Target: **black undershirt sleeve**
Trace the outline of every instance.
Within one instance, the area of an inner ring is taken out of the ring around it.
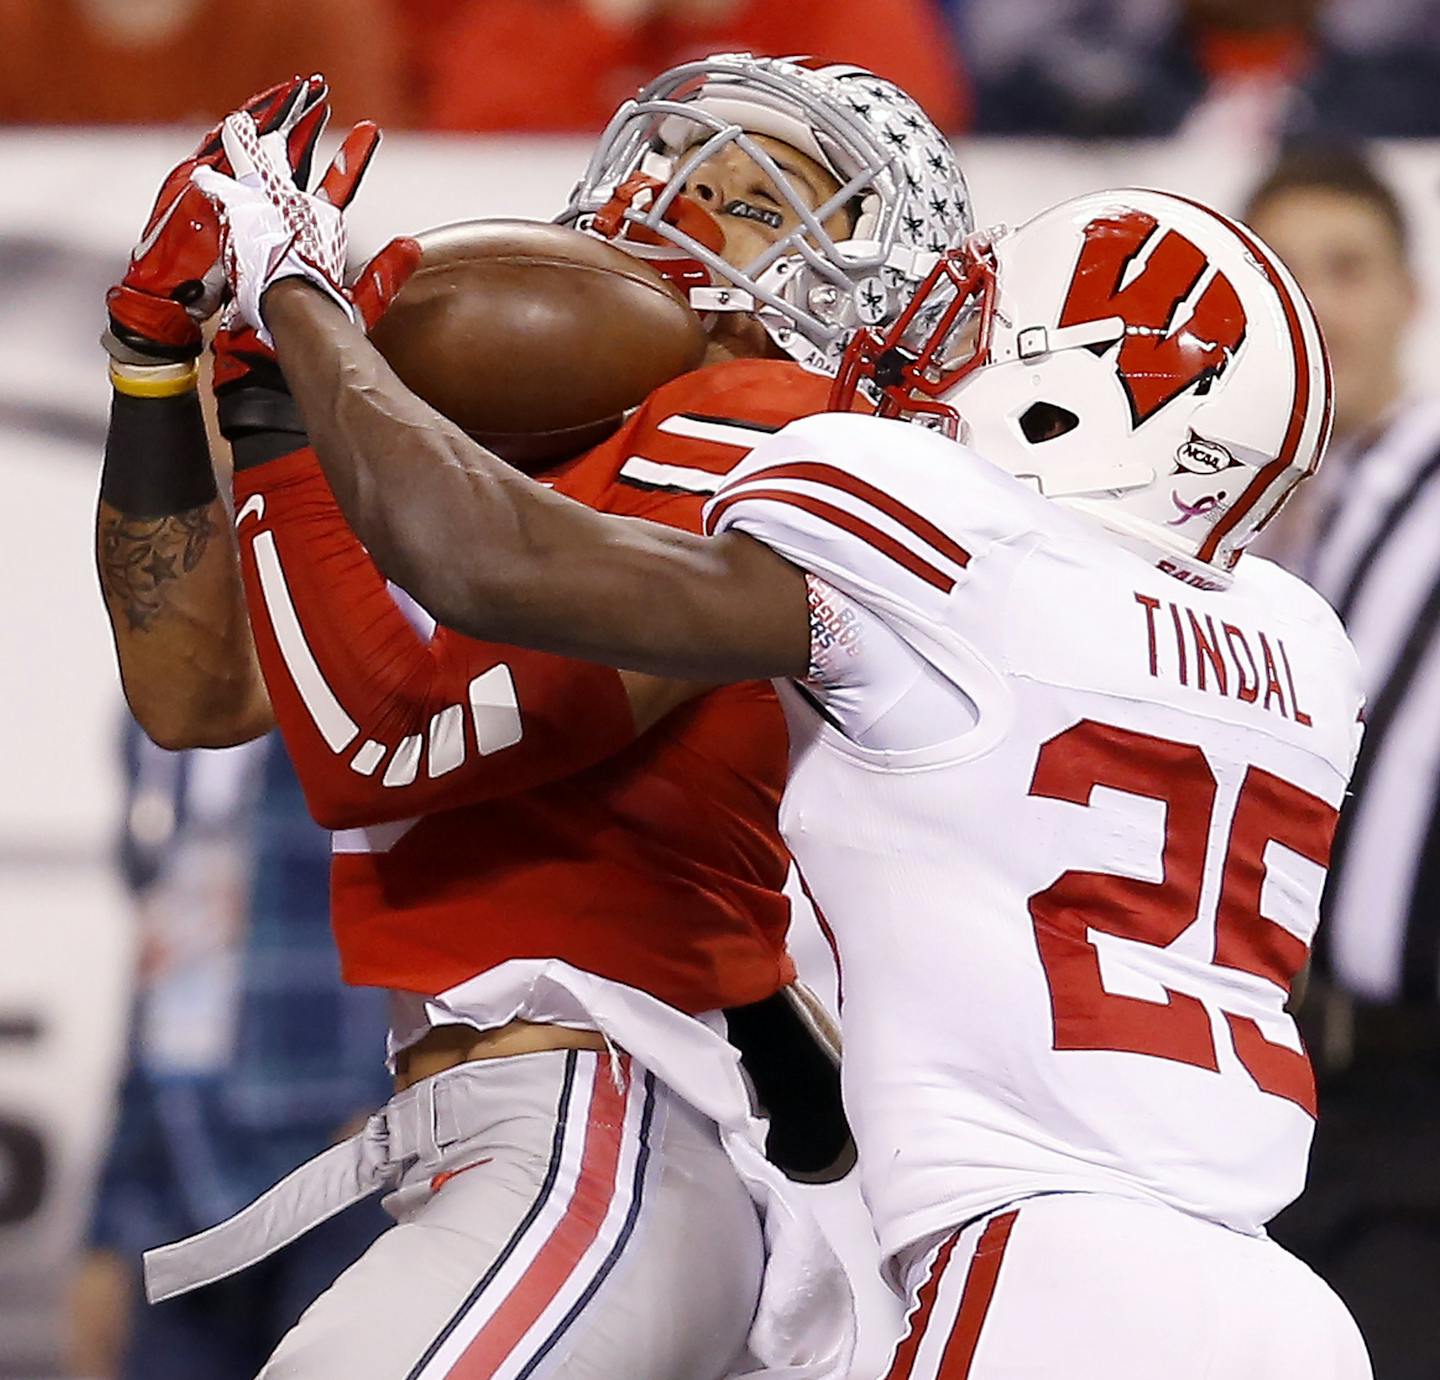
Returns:
[[[215,499],[217,490],[198,393],[192,392],[169,398],[139,398],[116,392],[113,396],[100,488],[100,498],[114,509],[136,518],[161,518],[203,507]]]

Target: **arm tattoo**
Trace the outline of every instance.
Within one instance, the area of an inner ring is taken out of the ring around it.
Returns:
[[[160,518],[139,518],[122,515],[104,522],[100,545],[101,575],[107,594],[123,608],[130,630],[146,631],[164,611],[172,583],[197,568],[216,529],[207,506]]]

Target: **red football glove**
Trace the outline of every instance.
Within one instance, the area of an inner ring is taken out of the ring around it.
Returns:
[[[233,440],[233,433],[263,424],[264,417],[278,415],[271,409],[233,406],[233,400],[245,389],[262,388],[285,394],[287,388],[273,349],[261,341],[255,329],[243,321],[233,307],[227,309],[213,342],[214,361],[213,388],[220,403],[221,431]],[[414,238],[400,237],[391,241],[371,259],[346,291],[368,332],[383,315],[420,263],[421,247]],[[327,195],[348,199],[354,188],[321,184]]]
[[[209,132],[192,155],[172,169],[163,184],[124,278],[106,294],[110,326],[102,340],[114,358],[131,363],[173,362],[195,358],[202,348],[201,325],[219,307],[225,281],[219,264],[220,222],[216,208],[190,181],[197,167],[210,167],[227,174],[232,170],[222,142],[223,122]],[[307,180],[314,147],[329,117],[328,88],[322,76],[296,77],[255,96],[243,107],[263,133],[282,133],[290,163],[301,181]]]
[[[224,121],[223,140],[232,169],[230,175],[208,166],[196,168],[191,181],[217,206],[221,225],[221,263],[236,313],[256,330],[261,342],[271,343],[260,306],[267,290],[284,277],[300,277],[331,298],[353,322],[359,318],[344,287],[348,240],[345,213],[380,142],[382,133],[373,122],[362,122],[351,131],[314,192],[308,191],[290,166],[284,138],[279,132],[261,135],[249,113],[241,112]]]
[[[369,332],[390,307],[420,263],[422,251],[418,241],[409,237],[397,237],[381,249],[360,272],[348,292],[363,321],[365,329]]]

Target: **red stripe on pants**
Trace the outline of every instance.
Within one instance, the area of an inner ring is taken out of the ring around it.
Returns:
[[[909,1380],[921,1342],[932,1315],[941,1281],[959,1237],[957,1233],[947,1239],[941,1247],[929,1274],[917,1297],[917,1308],[910,1320],[908,1331],[898,1348],[885,1380]]]
[[[498,1305],[446,1375],[452,1380],[489,1380],[568,1281],[582,1257],[598,1235],[614,1196],[630,1078],[629,1059],[622,1060],[621,1088],[611,1076],[607,1059],[596,1060],[583,1154],[577,1182],[566,1210],[515,1286]]]
[[[945,1346],[935,1380],[968,1380],[981,1331],[993,1297],[1001,1264],[1018,1211],[1011,1211],[991,1220],[983,1231],[971,1261],[952,1334]]]

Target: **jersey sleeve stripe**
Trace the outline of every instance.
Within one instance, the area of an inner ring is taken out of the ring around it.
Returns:
[[[359,736],[359,728],[344,709],[319,666],[307,639],[291,596],[276,546],[274,532],[266,530],[254,538],[254,554],[262,595],[276,641],[287,669],[316,728],[332,752],[338,754]]]
[[[619,469],[620,482],[645,490],[689,494],[712,495],[723,482],[726,474],[692,466],[685,466],[652,460],[646,457],[636,455],[628,458]]]
[[[747,450],[753,448],[764,436],[780,431],[780,426],[709,414],[695,413],[679,413],[667,417],[658,424],[657,431],[692,439]]]
[[[756,473],[752,478],[771,480],[786,478],[802,479],[830,485],[870,504],[932,547],[940,554],[962,568],[968,566],[970,554],[933,523],[890,495],[861,479],[834,466],[812,461],[804,461],[769,467]]]
[[[969,564],[970,553],[929,520],[895,498],[867,482],[834,466],[815,461],[797,461],[770,466],[745,475],[741,483],[789,479],[806,481],[835,488],[875,508],[948,560],[963,568]]]
[[[954,588],[956,580],[894,538],[846,510],[819,499],[787,489],[751,488],[746,485],[713,502],[706,515],[706,533],[713,534],[723,513],[737,502],[754,500],[788,504],[843,530],[869,545],[927,583],[947,594]]]

